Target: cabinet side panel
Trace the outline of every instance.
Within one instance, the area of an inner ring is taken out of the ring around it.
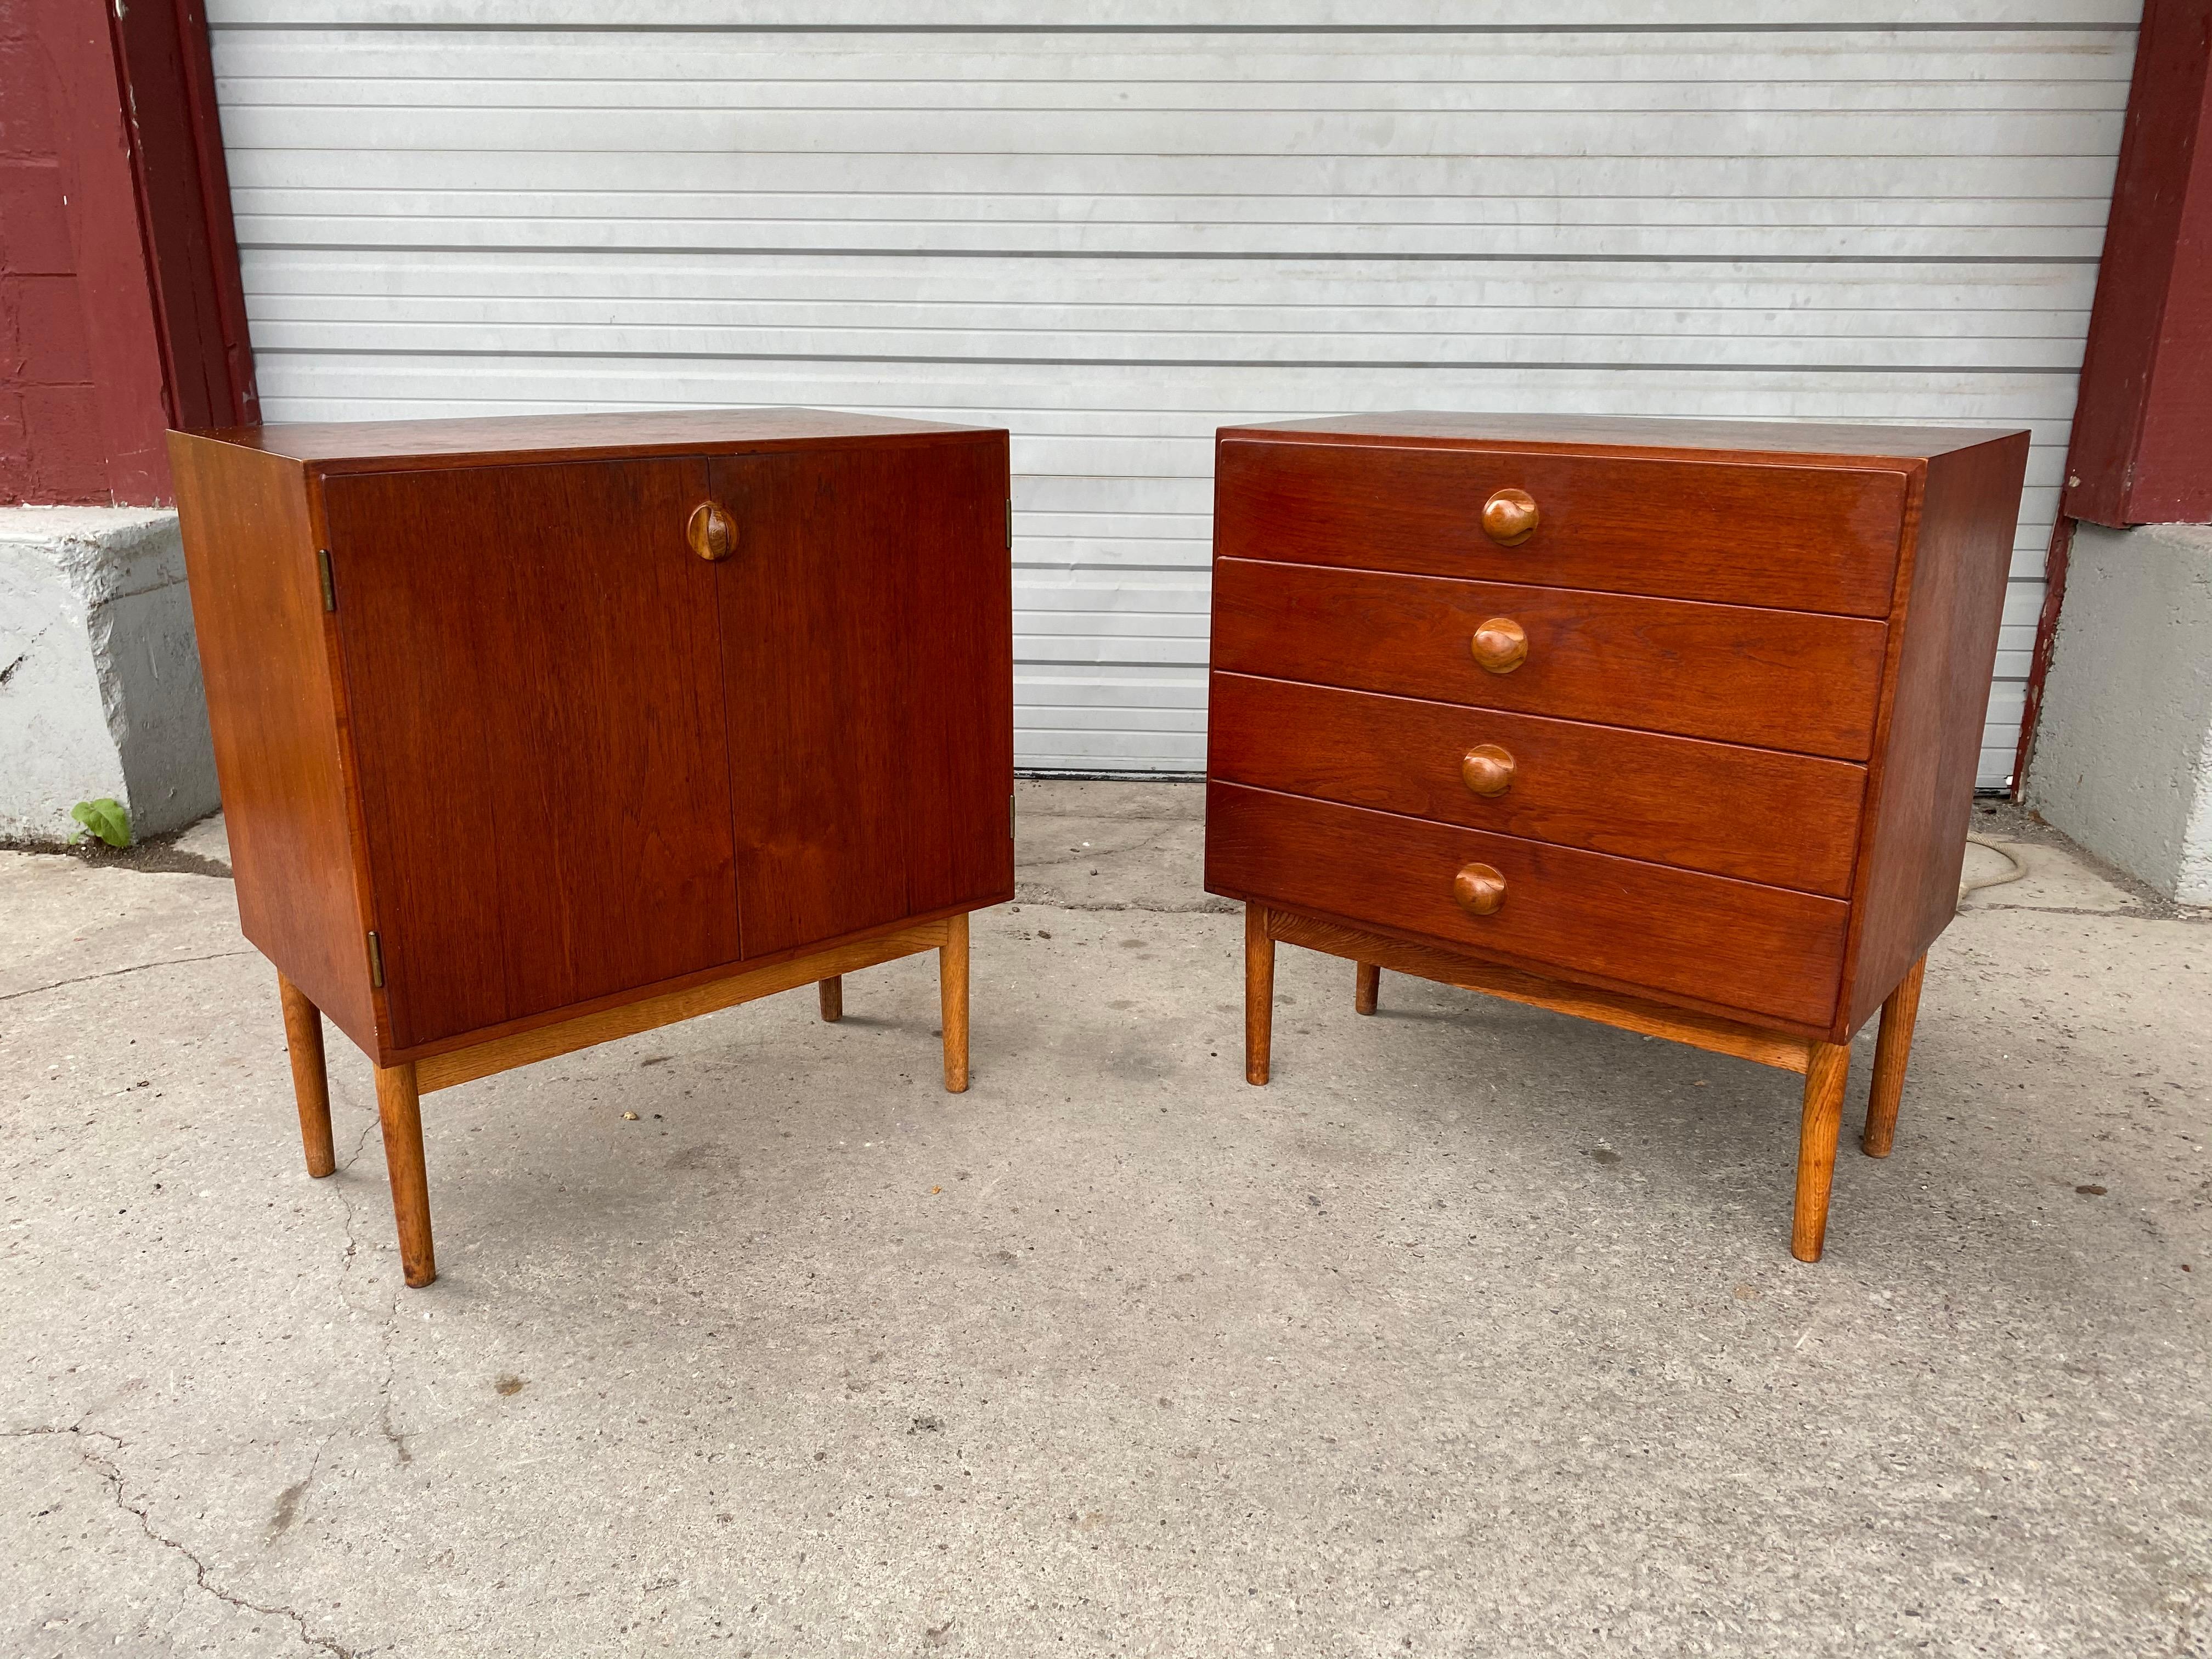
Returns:
[[[337,722],[331,658],[303,471],[298,464],[239,447],[172,434],[171,455],[193,611],[243,932],[276,966],[365,1051],[378,1048]]]
[[[1911,569],[1900,620],[1905,630],[1886,741],[1875,760],[1851,958],[1838,1035],[1858,1029],[1954,916],[2028,441],[2024,431],[1929,460]]]

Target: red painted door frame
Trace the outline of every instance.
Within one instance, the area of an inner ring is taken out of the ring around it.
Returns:
[[[40,297],[82,345],[76,384],[60,387],[5,386],[23,410],[21,443],[31,462],[2,482],[21,498],[152,505],[173,499],[164,434],[170,425],[211,426],[259,418],[202,0],[136,0],[124,7],[94,0],[0,0],[20,78],[41,83],[22,105],[39,132],[15,138],[26,155],[51,164],[19,166],[9,178],[37,213],[56,212],[67,227],[67,249],[42,252]],[[9,380],[26,374],[20,353],[0,373]]]
[[[2014,775],[2014,798],[2025,791],[2077,520],[2108,526],[2212,521],[2212,0],[2146,0],[2069,449],[2065,484],[2046,562],[2046,595],[2039,619]]]
[[[2108,526],[2212,521],[2212,0],[2147,0],[2073,425],[2063,510],[2067,516]]]
[[[130,128],[131,151],[139,212],[160,325],[170,425],[198,428],[258,421],[258,403],[203,0],[136,0],[107,8]]]

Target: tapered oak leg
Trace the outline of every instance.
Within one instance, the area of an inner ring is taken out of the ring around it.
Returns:
[[[1373,1015],[1377,1008],[1381,970],[1378,965],[1362,963],[1357,964],[1355,1012],[1361,1015]]]
[[[1848,1045],[1814,1043],[1805,1079],[1791,1245],[1793,1256],[1804,1262],[1818,1261],[1822,1253],[1850,1054]]]
[[[411,1287],[427,1286],[436,1279],[416,1067],[410,1061],[394,1067],[376,1069],[376,1084],[385,1149],[405,1283]]]
[[[836,1023],[842,1019],[842,976],[831,976],[817,982],[821,1019],[828,1023]]]
[[[940,947],[940,987],[945,1088],[949,1092],[964,1092],[969,1085],[969,917],[965,912],[948,919],[945,943]]]
[[[1886,1158],[1892,1150],[1897,1115],[1906,1074],[1925,967],[1925,955],[1915,962],[1882,1006],[1862,1149],[1871,1157]]]
[[[335,1163],[322,1021],[319,1010],[287,978],[279,974],[279,985],[287,1042],[307,1165],[311,1177],[322,1178],[335,1173]]]
[[[1247,1081],[1252,1085],[1263,1085],[1269,1082],[1275,942],[1267,933],[1267,913],[1265,905],[1248,902],[1245,917],[1245,1036]]]

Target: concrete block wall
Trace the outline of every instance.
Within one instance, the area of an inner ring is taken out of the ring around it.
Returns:
[[[2077,527],[2026,795],[2027,804],[2050,823],[2094,853],[2184,903],[2212,904],[2212,526],[2147,526],[2118,531],[2083,522]]]
[[[129,808],[135,835],[145,836],[181,827],[216,810],[219,802],[177,516],[167,510],[79,507],[0,507],[0,843],[35,844],[65,841],[80,830],[69,811],[77,801],[111,796]]]

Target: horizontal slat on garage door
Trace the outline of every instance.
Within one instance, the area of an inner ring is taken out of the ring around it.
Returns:
[[[1226,422],[1407,407],[2027,425],[2035,434],[1981,774],[2008,774],[2133,49],[2130,5],[1823,6],[1801,20],[1743,5],[1506,5],[1468,27],[1431,6],[1318,6],[1267,27],[1233,27],[1178,3],[990,12],[971,0],[750,6],[741,28],[714,8],[655,0],[610,27],[579,6],[432,0],[311,13],[295,0],[223,0],[213,9],[217,74],[264,407],[270,419],[803,402],[1007,424],[1015,432],[1018,759],[1034,769],[1176,771],[1202,765],[1212,431]]]

